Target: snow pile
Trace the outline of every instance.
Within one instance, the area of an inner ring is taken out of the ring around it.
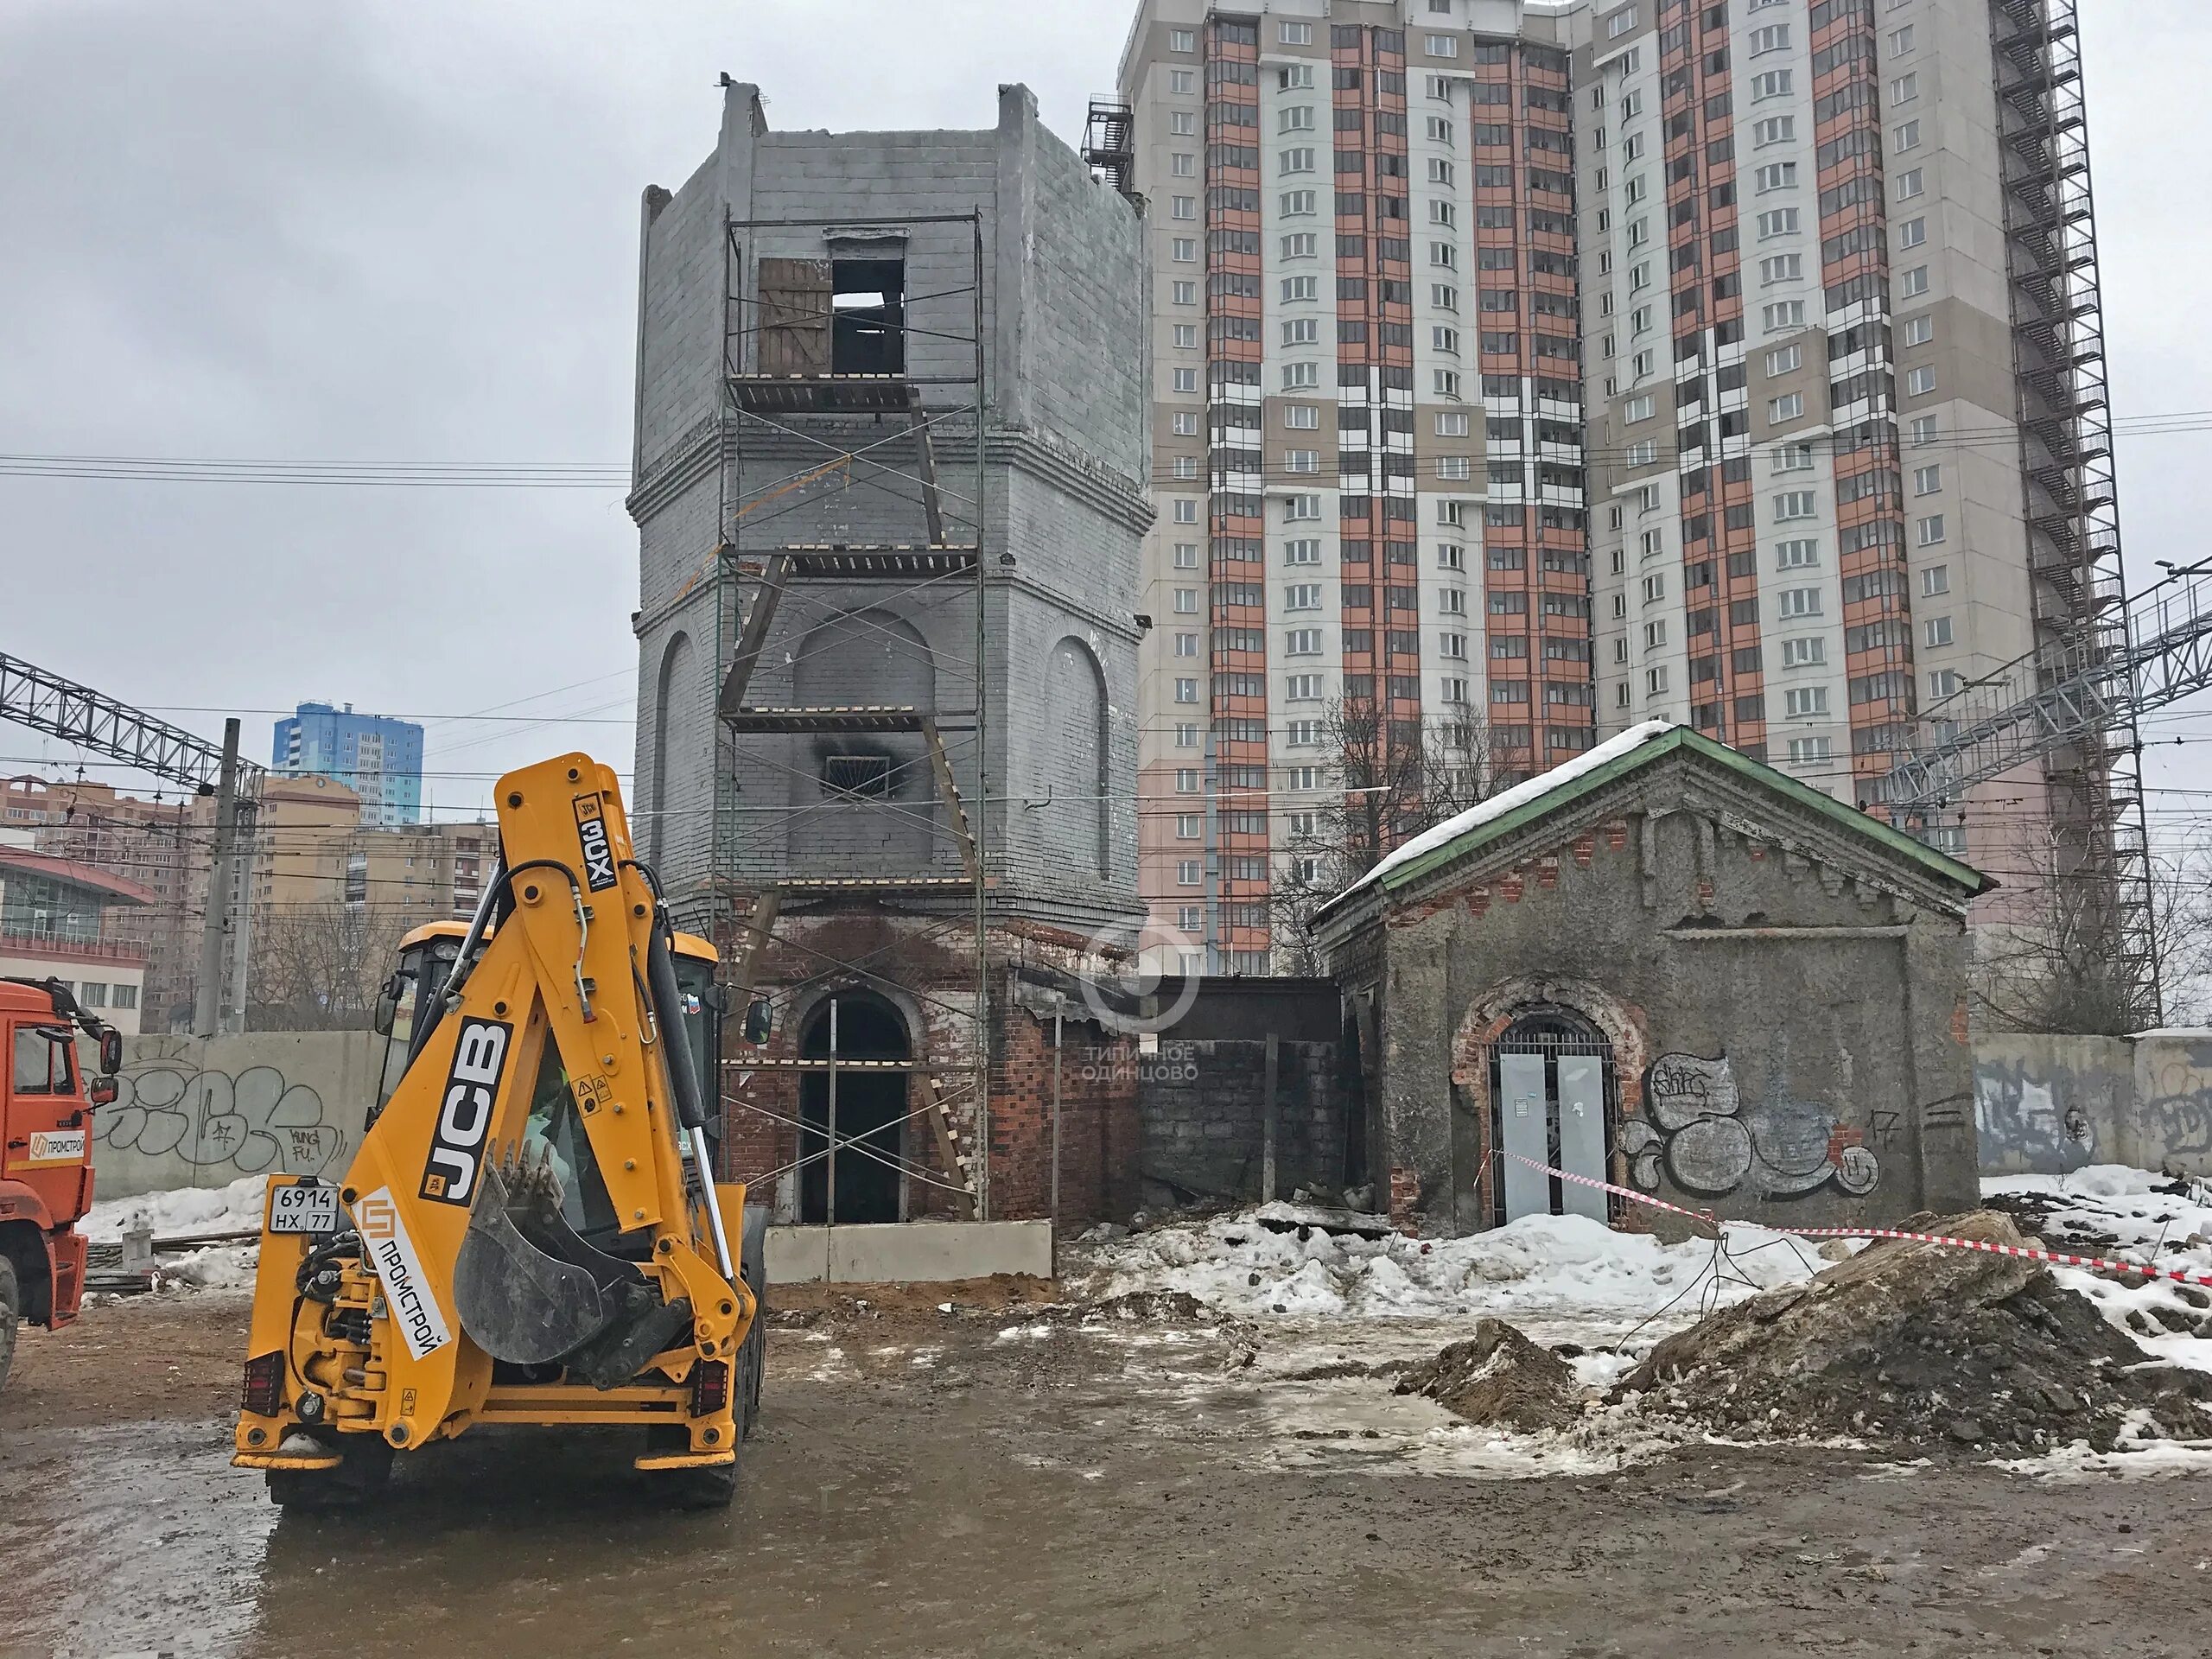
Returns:
[[[2125,1166],[2096,1165],[2062,1176],[2012,1176],[1984,1178],[1985,1198],[2056,1250],[2109,1257],[2197,1274],[2212,1274],[2212,1185],[2167,1178]],[[2212,1372],[2212,1287],[2180,1285],[2170,1281],[2122,1280],[2083,1269],[2059,1267],[2052,1270],[2059,1284],[2088,1299],[2109,1323],[2130,1333],[2142,1348],[2170,1363]]]
[[[88,1239],[96,1242],[119,1242],[126,1231],[149,1230],[156,1241],[212,1234],[250,1232],[257,1236],[263,1222],[268,1176],[245,1177],[221,1187],[181,1188],[96,1202],[79,1226]],[[241,1243],[208,1246],[178,1253],[163,1253],[156,1259],[159,1282],[204,1288],[238,1288],[252,1285],[257,1262],[257,1241]]]
[[[1090,1294],[1101,1297],[1145,1291],[1179,1291],[1238,1316],[1412,1319],[1493,1317],[1508,1320],[1542,1341],[1573,1340],[1586,1344],[1617,1339],[1656,1314],[1653,1334],[1762,1289],[1806,1281],[1822,1263],[1811,1248],[1752,1227],[1731,1228],[1726,1272],[1713,1275],[1714,1246],[1708,1241],[1668,1245],[1648,1235],[1617,1232],[1586,1217],[1529,1217],[1468,1237],[1426,1241],[1395,1234],[1374,1239],[1310,1230],[1306,1236],[1271,1230],[1248,1212],[1167,1227],[1102,1244],[1093,1253]]]

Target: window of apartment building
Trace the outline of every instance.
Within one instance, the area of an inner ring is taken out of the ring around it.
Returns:
[[[1621,144],[1621,159],[1624,164],[1632,162],[1641,158],[1646,152],[1646,137],[1640,131],[1625,135]]]
[[[1451,97],[1452,77],[1443,74],[1431,74],[1427,77],[1427,95],[1433,99],[1448,101]]]
[[[1924,194],[1923,175],[1922,168],[1914,168],[1898,175],[1896,193],[1897,199],[1903,200],[1918,197]]]
[[[1781,115],[1760,118],[1751,124],[1754,147],[1764,147],[1777,143],[1795,142],[1795,115]]]
[[[1173,563],[1175,568],[1180,569],[1195,569],[1198,568],[1198,548],[1195,543],[1178,543],[1174,544]]]
[[[1669,691],[1669,680],[1668,666],[1662,664],[1649,667],[1646,671],[1646,695],[1649,697],[1656,697],[1665,695]]]
[[[1797,180],[1797,163],[1794,162],[1762,164],[1755,171],[1755,189],[1762,194],[1781,189],[1794,188]]]
[[[1821,637],[1789,637],[1781,640],[1781,662],[1784,668],[1821,665],[1825,660],[1825,642]]]
[[[1279,196],[1279,210],[1281,217],[1310,216],[1317,212],[1318,193],[1311,189],[1284,191]]]
[[[1172,302],[1178,305],[1195,305],[1197,302],[1196,282],[1189,280],[1179,280],[1171,283],[1171,296]]]
[[[1901,154],[1918,148],[1921,141],[1921,125],[1917,119],[1902,124],[1893,130],[1892,152]]]
[[[1915,468],[1913,476],[1916,496],[1925,496],[1938,493],[1942,486],[1942,470],[1941,465],[1931,465]]]
[[[1605,35],[1608,39],[1613,39],[1630,31],[1636,27],[1637,20],[1637,9],[1632,5],[1611,14],[1605,19]]]
[[[1287,364],[1282,366],[1281,388],[1287,391],[1315,389],[1319,384],[1319,366],[1312,362]]]
[[[1171,173],[1173,176],[1185,178],[1196,176],[1196,156],[1189,153],[1174,153],[1171,158]]]
[[[1458,41],[1454,35],[1437,34],[1424,35],[1424,51],[1431,57],[1454,58],[1458,55]]]
[[[1932,314],[1923,314],[1904,321],[1902,330],[1902,344],[1908,347],[1930,343],[1934,336],[1934,321]]]
[[[1797,232],[1800,228],[1800,210],[1796,207],[1787,207],[1761,213],[1757,219],[1758,235],[1763,239]]]
[[[1465,615],[1467,610],[1466,595],[1463,589],[1448,588],[1438,591],[1439,609],[1441,613]]]
[[[1816,587],[1783,589],[1778,597],[1777,615],[1785,619],[1818,616],[1821,614],[1821,593]]]
[[[1322,631],[1317,628],[1302,628],[1289,630],[1285,636],[1286,654],[1289,656],[1319,655],[1322,650]],[[1294,608],[1315,608],[1313,606]]]
[[[1778,474],[1810,470],[1814,464],[1814,448],[1808,442],[1778,445],[1770,453],[1770,470]]]
[[[1802,393],[1791,392],[1769,400],[1768,416],[1770,423],[1777,423],[1801,418],[1804,412],[1804,404]]]
[[[1198,475],[1198,458],[1191,455],[1179,455],[1173,458],[1173,476],[1179,480],[1189,480],[1197,479]]]
[[[1319,423],[1319,411],[1316,406],[1309,404],[1292,404],[1285,407],[1283,411],[1285,427],[1291,429],[1317,429]]]
[[[1315,747],[1320,742],[1322,722],[1309,718],[1288,721],[1286,727],[1287,741],[1291,747]]]
[[[1436,545],[1439,569],[1457,571],[1465,570],[1465,550],[1463,543],[1442,543]]]
[[[1667,550],[1663,530],[1654,528],[1639,531],[1638,553],[1639,560],[1661,555]]]
[[[1197,217],[1196,199],[1191,196],[1175,195],[1171,197],[1171,214],[1173,219],[1183,220],[1193,219]]]
[[[1196,615],[1199,609],[1198,589],[1191,588],[1180,588],[1173,591],[1173,608],[1176,614]]]
[[[1283,20],[1279,22],[1279,42],[1285,45],[1304,46],[1312,44],[1313,30],[1311,22]]]
[[[1655,573],[1642,579],[1642,596],[1643,603],[1649,604],[1662,601],[1666,594],[1666,582],[1664,574]]]
[[[1927,567],[1922,571],[1922,592],[1924,596],[1939,596],[1948,593],[1949,588],[1947,565],[1938,564]]]
[[[1176,368],[1171,371],[1173,390],[1179,393],[1194,393],[1198,391],[1198,370],[1194,368]]]
[[[1624,465],[1631,468],[1654,464],[1657,458],[1656,440],[1644,439],[1627,447],[1624,454]]]
[[[1172,136],[1196,136],[1196,111],[1185,110],[1170,111],[1170,129]]]
[[[1456,207],[1452,201],[1442,200],[1432,200],[1428,204],[1430,223],[1441,227],[1451,228],[1456,226]]]
[[[1171,257],[1175,263],[1196,263],[1196,238],[1177,238],[1171,240]]]
[[[1200,791],[1200,772],[1196,767],[1177,769],[1175,776],[1175,789],[1178,793],[1196,794]]]
[[[1169,50],[1179,53],[1194,53],[1197,46],[1196,31],[1190,29],[1177,29],[1169,30]]]
[[[1198,682],[1195,678],[1179,677],[1174,681],[1174,701],[1184,703],[1196,703],[1198,700]]]
[[[1442,632],[1438,635],[1440,657],[1449,660],[1464,660],[1466,657],[1466,635],[1457,632]]]
[[[1918,92],[1916,72],[1892,79],[1890,86],[1890,102],[1892,107],[1910,102],[1916,99]]]
[[[1281,67],[1278,73],[1278,84],[1281,91],[1311,90],[1314,86],[1313,67],[1310,64],[1296,64]]]
[[[1314,169],[1316,151],[1311,147],[1301,146],[1282,149],[1279,155],[1279,171],[1287,174],[1308,173]]]
[[[1318,701],[1323,694],[1324,677],[1314,672],[1287,676],[1286,683],[1287,698],[1292,701]]]
[[[1794,345],[1767,351],[1764,360],[1765,372],[1770,377],[1777,377],[1794,372],[1802,366],[1802,347]]]
[[[1182,840],[1199,840],[1203,835],[1203,815],[1199,813],[1183,813],[1176,815],[1176,837]]]
[[[1433,241],[1429,245],[1429,257],[1432,266],[1442,269],[1456,269],[1457,262],[1455,244],[1441,241]]]
[[[1196,524],[1198,520],[1198,504],[1194,499],[1177,499],[1173,505],[1173,521],[1179,524]]]
[[[1175,747],[1186,748],[1198,747],[1198,728],[1195,722],[1178,722],[1175,726]]]
[[[1172,412],[1173,433],[1177,435],[1197,435],[1198,429],[1198,418],[1197,411],[1179,410]]]
[[[1812,538],[1797,538],[1782,541],[1777,544],[1777,567],[1782,570],[1816,568],[1819,564],[1818,541]]]
[[[1787,718],[1825,717],[1828,712],[1827,688],[1824,686],[1788,687],[1784,692],[1784,711]]]
[[[1440,481],[1465,481],[1472,477],[1472,465],[1471,458],[1464,455],[1440,456],[1435,458],[1435,475]]]
[[[1198,344],[1196,324],[1175,324],[1173,327],[1173,344],[1177,348],[1195,349]]]
[[[1760,277],[1764,284],[1802,280],[1802,255],[1792,253],[1766,257],[1760,261]]]
[[[1948,539],[1945,515],[1936,514],[1920,518],[1916,524],[1916,535],[1918,545],[1924,547],[1942,544]]]
[[[1186,887],[1195,887],[1199,885],[1202,880],[1200,861],[1196,860],[1182,860],[1177,863],[1177,885]]]
[[[1628,398],[1624,409],[1624,422],[1633,423],[1653,418],[1656,409],[1655,397],[1649,393]]]
[[[1286,473],[1295,474],[1318,474],[1319,470],[1319,455],[1318,451],[1307,449],[1293,449],[1283,452],[1283,467]]]
[[[1792,738],[1788,741],[1787,758],[1792,763],[1799,764],[1827,760],[1830,757],[1830,740],[1824,736],[1803,738]]]
[[[1427,118],[1426,128],[1427,138],[1432,142],[1440,143],[1448,147],[1454,143],[1453,124],[1448,118],[1433,115]]]
[[[1961,688],[1961,678],[1958,671],[1954,670],[1935,670],[1929,672],[1928,682],[1930,697],[1938,700],[1955,696]]]
[[[1899,279],[1899,293],[1902,297],[1913,297],[1927,294],[1929,283],[1929,267],[1923,265],[1904,270]]]
[[[1630,321],[1631,329],[1638,337],[1649,332],[1653,321],[1653,309],[1649,304],[1636,307],[1630,313]]]
[[[1285,608],[1293,611],[1318,609],[1321,603],[1321,586],[1318,583],[1294,583],[1285,588]]]
[[[1434,433],[1439,437],[1465,437],[1471,435],[1471,415],[1465,411],[1439,411],[1434,417]]]
[[[1936,372],[1933,367],[1925,365],[1909,369],[1906,377],[1906,391],[1912,396],[1923,396],[1931,394],[1936,389]]]
[[[1790,42],[1789,29],[1788,23],[1778,23],[1755,28],[1750,35],[1751,54],[1755,56],[1771,51],[1788,49]]]
[[[1936,442],[1938,435],[1937,418],[1932,416],[1915,416],[1910,423],[1908,430],[1910,442],[1916,447],[1924,447]]]
[[[1430,183],[1449,187],[1454,183],[1454,164],[1449,158],[1433,156],[1428,159],[1427,173]]]
[[[1898,245],[1900,249],[1909,249],[1923,245],[1926,240],[1926,222],[1923,216],[1906,221],[1898,228]]]
[[[1197,75],[1194,70],[1173,69],[1169,72],[1169,92],[1173,94],[1193,94],[1197,89]]]
[[[1890,31],[1888,37],[1889,50],[1893,56],[1902,55],[1914,50],[1916,32],[1914,25],[1907,24]]]
[[[1653,352],[1648,349],[1636,353],[1631,359],[1631,372],[1634,376],[1640,378],[1650,376],[1656,370],[1656,357]]]
[[[1803,301],[1785,301],[1764,304],[1762,310],[1763,329],[1769,334],[1802,327],[1804,324],[1805,308]]]
[[[1948,615],[1926,619],[1923,624],[1923,637],[1925,645],[1930,648],[1948,647],[1954,643],[1952,619]]]
[[[1793,91],[1794,72],[1788,68],[1779,68],[1756,74],[1751,78],[1751,95],[1754,102],[1773,98],[1789,96]]]
[[[1643,644],[1647,650],[1662,648],[1666,645],[1668,638],[1667,622],[1663,620],[1657,620],[1645,623],[1643,626]]]
[[[1286,346],[1307,346],[1318,343],[1319,334],[1318,319],[1311,317],[1287,319],[1281,324],[1281,344]]]
[[[1317,251],[1317,235],[1313,232],[1295,232],[1284,235],[1281,239],[1281,252],[1283,258],[1300,258],[1315,257]]]
[[[1817,506],[1815,493],[1811,491],[1790,491],[1777,494],[1773,500],[1774,516],[1779,521],[1808,518],[1815,516]]]
[[[1459,349],[1459,333],[1457,328],[1446,325],[1433,325],[1432,328],[1432,346],[1434,351],[1457,355]]]
[[[1437,396],[1457,398],[1461,396],[1460,375],[1457,370],[1440,369],[1433,370],[1433,390]]]
[[[1314,538],[1294,538],[1284,543],[1284,563],[1290,566],[1318,566],[1320,562],[1320,542]]]
[[[1285,498],[1285,517],[1287,521],[1306,521],[1318,520],[1320,515],[1320,501],[1318,494],[1294,494]]]
[[[1309,131],[1314,129],[1313,106],[1300,105],[1283,107],[1279,112],[1278,128],[1281,132]]]
[[[1458,290],[1453,285],[1444,283],[1433,283],[1431,289],[1431,303],[1434,308],[1449,311],[1456,311],[1458,308]]]

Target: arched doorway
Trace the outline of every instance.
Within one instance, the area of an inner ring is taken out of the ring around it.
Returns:
[[[895,1165],[904,1156],[908,1073],[861,1065],[849,1070],[803,1072],[800,1092],[800,1222],[807,1224],[897,1222],[903,1219],[904,1179]],[[810,1014],[802,1032],[801,1053],[805,1059],[836,1059],[842,1063],[906,1060],[912,1057],[907,1026],[901,1014],[882,997],[865,991],[841,991],[825,998]]]
[[[1606,1180],[1618,1098],[1611,1045],[1593,1024],[1572,1009],[1548,1005],[1521,1012],[1491,1045],[1489,1071],[1492,1115],[1491,1139],[1499,1171],[1494,1224],[1528,1215],[1581,1214],[1605,1224],[1611,1219],[1606,1193],[1594,1187],[1560,1179],[1532,1165],[1562,1170],[1593,1181]]]

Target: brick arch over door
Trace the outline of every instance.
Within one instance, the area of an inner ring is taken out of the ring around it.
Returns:
[[[788,851],[798,859],[817,855],[893,869],[924,869],[932,862],[938,814],[935,779],[922,738],[908,734],[825,733],[801,738],[791,745],[791,804],[796,810],[788,830]],[[887,610],[865,609],[833,616],[809,632],[798,645],[791,667],[791,702],[802,708],[909,707],[932,713],[937,707],[937,675],[930,647],[912,625]],[[947,738],[957,766],[961,760],[961,734]]]
[[[667,865],[678,837],[671,832],[671,812],[682,796],[672,785],[671,770],[677,753],[671,738],[672,723],[682,719],[688,730],[694,723],[686,717],[690,702],[696,693],[697,654],[688,632],[678,632],[671,639],[663,652],[654,695],[652,774],[644,843],[649,850],[648,861],[657,866]]]
[[[1083,640],[1069,635],[1055,644],[1047,667],[1043,713],[1050,734],[1044,748],[1045,779],[1053,802],[1055,849],[1069,861],[1069,868],[1110,876],[1112,861],[1108,793],[1109,748],[1105,678],[1097,658]]]
[[[1649,1039],[1637,1013],[1596,983],[1573,979],[1531,975],[1502,982],[1477,996],[1459,1025],[1452,1039],[1451,1078],[1461,1099],[1476,1108],[1479,1160],[1475,1183],[1478,1214],[1489,1216],[1494,1201],[1496,1169],[1490,1135],[1490,1050],[1522,1015],[1546,1010],[1566,1010],[1584,1019],[1610,1043],[1618,1116],[1624,1118],[1641,1112],[1644,1074],[1650,1057]],[[1627,1180],[1626,1165],[1608,1138],[1609,1176],[1618,1183]]]

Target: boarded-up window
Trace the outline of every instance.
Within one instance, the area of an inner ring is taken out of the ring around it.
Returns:
[[[763,258],[760,262],[760,326],[758,360],[760,372],[772,375],[825,373],[830,367],[831,267],[827,259]]]

